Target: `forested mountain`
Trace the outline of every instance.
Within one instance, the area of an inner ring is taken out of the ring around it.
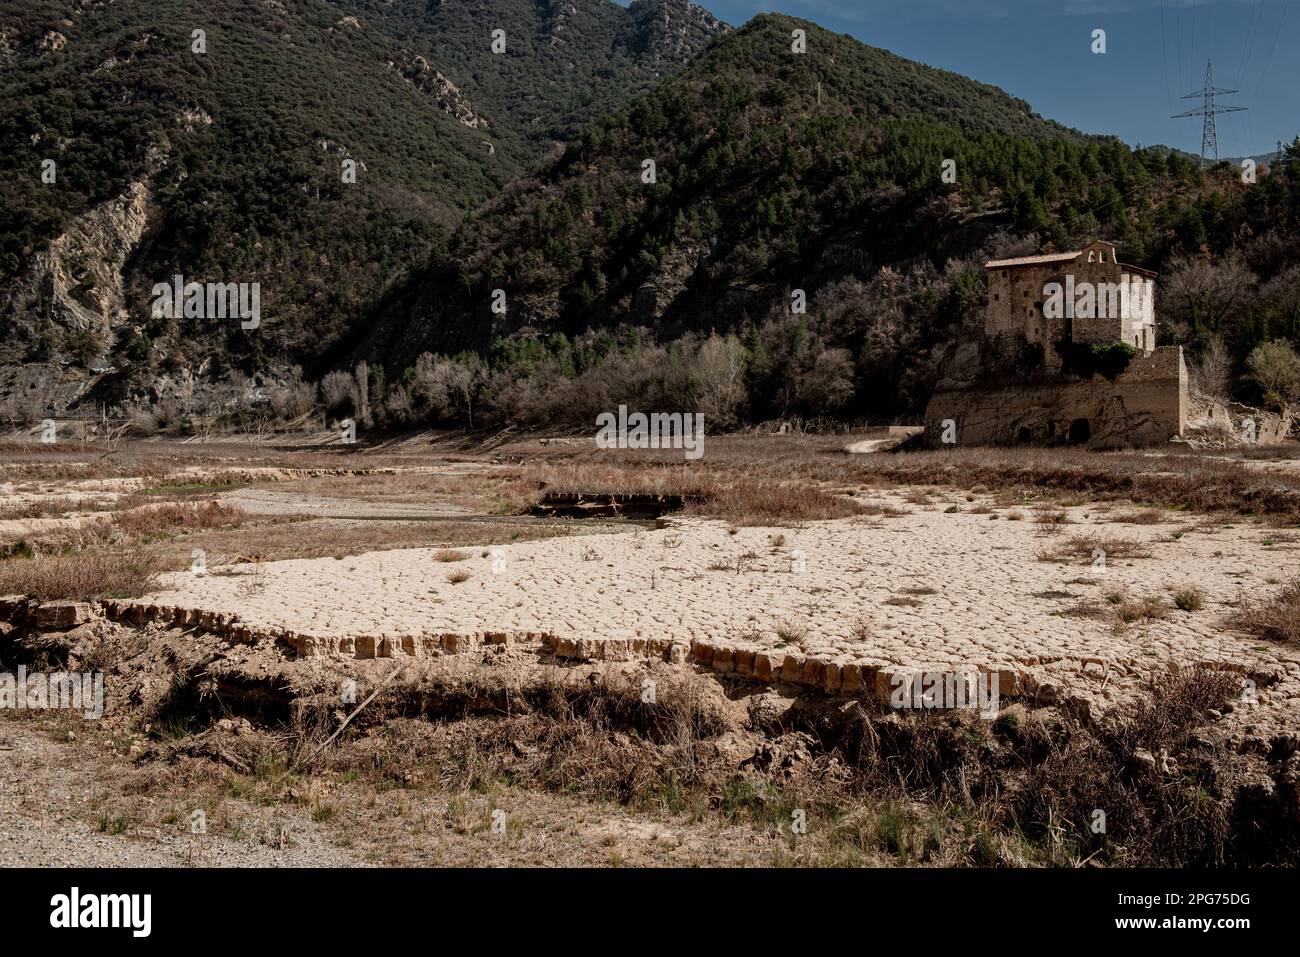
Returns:
[[[1105,238],[1119,243],[1125,260],[1159,270],[1162,336],[1186,344],[1199,376],[1229,390],[1252,346],[1275,336],[1300,337],[1300,162],[1279,163],[1249,184],[1226,164],[1209,171],[1175,150],[1140,150],[1064,128],[998,89],[918,64],[790,17],[762,14],[734,32],[685,0],[637,0],[627,9],[604,0],[159,0],[147,6],[107,0],[0,0],[0,323],[0,395],[15,420],[43,409],[148,401],[174,427],[205,405],[203,384],[235,382],[218,411],[272,401],[279,410],[320,408],[376,425],[584,422],[619,404],[705,410],[717,426],[781,416],[893,417],[919,412],[958,343],[978,335],[984,301],[983,260]],[[263,326],[150,315],[151,287],[177,274],[201,282],[260,282]],[[340,176],[346,160],[358,164],[355,184]],[[55,161],[57,181],[43,182],[45,160]]]
[[[363,0],[330,0],[336,6],[395,37],[455,78],[463,95],[494,120],[498,147],[532,162],[580,126],[620,106],[687,62],[727,27],[687,0],[637,0],[628,9],[605,0]],[[496,30],[504,32],[504,54],[493,53],[491,42]]]
[[[767,267],[808,267],[788,258],[799,248],[804,254],[879,215],[882,191],[902,200],[904,217],[939,191],[939,158],[1000,150],[998,135],[1016,135],[1033,142],[1018,166],[1033,177],[1043,165],[1041,153],[1087,143],[1086,137],[1035,115],[1027,104],[992,87],[909,61],[789,17],[761,15],[696,58],[683,72],[632,103],[587,125],[536,175],[517,181],[499,200],[461,224],[453,252],[457,273],[434,276],[412,332],[411,345],[482,346],[491,324],[462,322],[467,309],[485,311],[488,292],[509,277],[513,319],[496,330],[556,321],[571,329],[597,317],[647,318],[689,312],[696,301],[681,288],[683,269],[703,255],[712,260],[706,283],[717,290],[785,281]],[[903,250],[935,249],[932,235],[919,226],[893,238],[896,259]],[[791,50],[793,30],[806,31],[809,51],[798,55]],[[656,183],[641,183],[647,159],[656,162]],[[653,302],[631,299],[653,285]],[[985,187],[983,172],[972,167],[978,192]]]
[[[1167,271],[1160,293],[1166,336],[1182,336],[1194,359],[1219,334],[1239,361],[1261,337],[1300,329],[1294,259],[1278,252],[1295,241],[1298,197],[1294,166],[1247,185],[1227,166],[1205,174],[1186,154],[1131,149],[1117,140],[1084,136],[1033,115],[1027,105],[991,88],[907,61],[786,16],[763,15],[712,46],[681,73],[575,136],[562,153],[463,222],[451,243],[449,266],[429,277],[412,321],[405,313],[382,332],[372,353],[401,368],[425,351],[448,354],[466,349],[488,358],[456,373],[484,385],[476,407],[510,421],[563,417],[580,421],[619,402],[695,405],[721,367],[734,371],[733,401],[713,413],[727,421],[785,415],[864,417],[916,414],[956,343],[979,334],[985,292],[980,264],[989,257],[1076,246],[1098,236],[1119,242],[1126,260]],[[1228,316],[1211,289],[1224,269],[1235,267],[1248,288]],[[807,32],[807,53],[791,51],[794,30]],[[808,305],[802,314],[793,307],[800,290]],[[652,159],[654,183],[643,174]]]
[[[297,361],[319,375],[337,344],[355,333],[413,270],[437,260],[448,230],[582,123],[654,84],[725,28],[684,0],[639,0],[630,11],[607,0],[478,0],[474,3],[376,0],[0,0],[0,315],[3,364],[46,362],[119,370],[102,381],[95,397],[114,401],[156,381],[198,370],[209,376]],[[151,288],[178,273],[198,282],[259,282],[264,323],[254,336],[234,324],[157,318],[150,315]],[[492,53],[494,29],[505,30],[505,53]],[[356,162],[355,182],[344,182],[347,160]]]

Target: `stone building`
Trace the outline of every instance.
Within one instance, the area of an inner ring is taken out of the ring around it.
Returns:
[[[1098,448],[1160,444],[1184,433],[1188,412],[1188,377],[1181,346],[1156,346],[1155,273],[1119,261],[1113,244],[1097,240],[1080,250],[990,261],[985,264],[988,292],[984,327],[986,344],[965,343],[957,349],[926,410],[926,440],[931,444],[1084,444]],[[1017,386],[990,383],[983,354],[1000,341],[1038,346],[1044,369]],[[1099,347],[1124,344],[1134,351],[1117,374],[1082,374],[1064,360],[1071,351],[1091,354]]]
[[[1154,280],[1157,274],[1119,261],[1113,244],[1098,240],[1081,250],[991,261],[985,264],[988,292],[985,328],[987,336],[1019,335],[1032,344],[1041,345],[1046,365],[1059,369],[1063,360],[1056,345],[1063,342],[1094,344],[1127,343],[1146,356],[1155,350]]]

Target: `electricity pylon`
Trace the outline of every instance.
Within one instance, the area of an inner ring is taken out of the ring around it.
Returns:
[[[1229,95],[1239,92],[1235,90],[1218,89],[1214,87],[1211,61],[1207,60],[1206,80],[1204,88],[1186,95],[1182,99],[1204,98],[1202,108],[1171,115],[1172,119],[1199,115],[1203,117],[1203,127],[1201,151],[1202,168],[1206,167],[1207,157],[1212,153],[1215,163],[1219,159],[1216,124],[1216,114],[1239,111],[1245,111],[1249,107],[1216,105],[1215,99],[1216,95]]]

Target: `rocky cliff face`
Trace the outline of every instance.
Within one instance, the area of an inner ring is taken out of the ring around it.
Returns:
[[[457,86],[439,70],[433,67],[423,56],[406,51],[402,51],[387,62],[390,69],[394,69],[410,84],[423,94],[433,99],[443,111],[468,128],[476,129],[490,125],[486,117],[481,116]]]
[[[36,253],[24,273],[0,291],[0,316],[19,343],[34,344],[53,333],[61,346],[78,333],[87,334],[104,349],[111,345],[113,332],[127,321],[125,272],[128,260],[143,238],[154,202],[152,180],[165,161],[165,151],[150,149],[143,178],[129,181],[121,193],[76,217],[45,249]]]
[[[715,37],[728,32],[730,28],[707,11],[688,0],[636,0],[629,7],[631,23],[620,39],[619,44],[633,55],[664,63],[685,64]]]
[[[0,27],[0,64],[8,65],[14,62],[17,57],[17,31],[9,27]]]

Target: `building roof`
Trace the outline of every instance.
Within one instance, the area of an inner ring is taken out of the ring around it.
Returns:
[[[1139,274],[1151,278],[1157,278],[1159,273],[1126,263],[1118,263],[1122,270]]]
[[[1086,250],[1077,250],[1058,253],[1020,257],[988,261],[983,265],[986,270],[1002,268],[1012,268],[1024,266],[1056,264],[1072,262],[1081,257]],[[1123,270],[1151,278],[1156,278],[1158,273],[1126,263],[1119,262],[1117,259],[1113,261]],[[1109,247],[1114,248],[1113,244],[1106,243]]]
[[[998,260],[993,260],[985,263],[984,268],[988,269],[1020,266],[1071,262],[1079,258],[1083,254],[1082,250],[1059,253],[1020,257]]]

